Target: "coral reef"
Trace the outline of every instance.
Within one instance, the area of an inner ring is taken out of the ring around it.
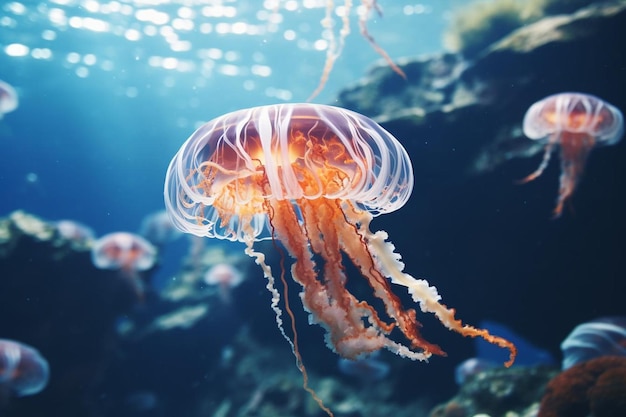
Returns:
[[[577,364],[554,377],[548,384],[537,416],[542,417],[584,417],[590,415],[597,417],[617,417],[626,415],[626,357],[604,356]]]
[[[447,402],[436,407],[432,411],[429,417],[466,417],[479,415],[500,416],[533,416],[536,411],[544,389],[549,380],[558,372],[554,369],[543,366],[536,367],[515,367],[507,369],[489,369],[469,377],[461,387],[458,394]]]

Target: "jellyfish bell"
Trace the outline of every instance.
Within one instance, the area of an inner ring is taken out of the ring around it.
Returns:
[[[574,135],[579,134],[592,137],[598,144],[607,145],[613,145],[620,141],[623,135],[623,115],[617,108],[595,96],[579,93],[562,93],[549,96],[533,104],[524,116],[523,129],[526,136],[536,140],[558,140],[558,138],[551,138],[552,135]]]
[[[163,210],[148,214],[142,221],[140,228],[139,234],[152,244],[158,246],[162,246],[177,239],[182,234],[172,223],[167,213]]]
[[[157,258],[157,252],[156,248],[142,237],[131,233],[123,232],[115,232],[103,236],[95,241],[92,247],[91,254],[92,262],[98,269],[119,270],[124,278],[129,279],[138,298],[143,300],[144,288],[139,272],[147,270],[151,268],[155,265]]]
[[[526,112],[523,123],[524,134],[531,139],[542,141],[544,145],[544,151],[543,160],[535,171],[520,181],[523,183],[531,181],[540,176],[548,165],[552,152],[557,146],[560,150],[561,172],[559,194],[554,212],[555,217],[560,217],[564,205],[572,196],[583,173],[587,158],[594,147],[599,146],[614,145],[620,141],[624,133],[623,116],[619,109],[595,96],[581,93],[561,93],[549,96],[533,104]]]
[[[353,112],[335,107],[310,104],[291,104],[257,107],[227,114],[200,127],[181,148],[170,165],[167,175],[165,201],[167,210],[174,224],[182,231],[196,235],[236,241],[263,240],[272,238],[267,205],[269,201],[308,200],[324,199],[354,201],[357,208],[368,211],[374,215],[396,211],[408,200],[413,186],[412,167],[405,150],[390,134],[372,120]]]
[[[60,220],[55,223],[56,230],[62,238],[74,243],[79,246],[89,246],[95,239],[95,233],[90,227],[73,220]]]
[[[204,275],[204,282],[209,285],[213,285],[218,287],[221,299],[228,304],[231,300],[231,293],[232,289],[241,284],[244,279],[244,275],[235,267],[229,264],[224,263],[220,263],[211,267]]]
[[[108,269],[130,271],[142,271],[147,270],[155,265],[157,252],[155,248],[147,241],[140,236],[125,232],[115,232],[103,236],[97,240],[94,244],[91,252],[93,264],[100,269]]]
[[[10,112],[14,111],[18,106],[18,97],[17,93],[13,87],[4,81],[0,80],[0,119],[2,119],[3,115]]]
[[[49,365],[45,358],[34,348],[28,345],[8,339],[0,339],[0,387],[10,391],[13,395],[20,396],[25,396],[37,394],[45,388],[48,382],[49,376]]]
[[[293,339],[288,337],[282,325],[282,311],[278,306],[280,296],[272,269],[265,261],[265,254],[256,250],[254,242],[272,238],[281,257],[280,279],[285,283],[284,250],[292,259],[291,278],[301,286],[300,299],[310,315],[310,322],[320,324],[326,331],[327,346],[344,358],[356,359],[383,348],[414,360],[426,360],[433,354],[444,354],[442,349],[421,337],[415,309],[405,309],[392,290],[391,283],[406,287],[423,312],[433,313],[445,326],[466,336],[482,337],[511,351],[508,367],[515,358],[515,347],[507,341],[455,319],[454,311],[441,304],[436,288],[403,272],[403,265],[384,231],[370,232],[369,225],[374,216],[398,210],[409,199],[413,185],[413,170],[407,152],[393,136],[372,120],[357,113],[331,106],[308,104],[283,104],[242,110],[219,117],[202,126],[184,143],[171,162],[166,175],[164,194],[166,208],[176,226],[185,232],[201,236],[245,242],[246,251],[261,267],[267,279],[277,323],[282,334],[290,343],[299,369],[303,372],[305,389],[318,399],[307,386],[307,376],[299,353],[292,313],[285,293],[285,308],[290,317]],[[382,318],[374,307],[359,299],[346,288],[346,262],[351,262],[371,288],[374,296],[382,301],[388,321]],[[389,336],[393,329],[399,329],[408,342],[404,345]]]
[[[562,368],[564,370],[576,365],[601,356],[626,356],[626,316],[614,316],[612,317],[603,317],[580,324],[573,329],[561,343],[561,350],[563,355]]]

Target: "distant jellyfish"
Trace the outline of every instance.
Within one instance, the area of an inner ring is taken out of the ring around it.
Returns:
[[[72,220],[60,220],[55,223],[56,230],[61,237],[80,246],[85,246],[95,240],[95,233],[90,227]]]
[[[244,275],[236,268],[229,264],[221,263],[213,266],[207,271],[204,277],[204,282],[210,285],[214,285],[218,286],[220,296],[222,300],[228,304],[231,300],[231,293],[232,289],[239,285],[244,279]]]
[[[465,360],[455,367],[455,381],[458,385],[462,385],[471,377],[478,374],[497,367],[497,363],[490,360],[478,357],[474,357]]]
[[[137,235],[125,232],[117,232],[103,236],[94,242],[91,253],[92,261],[95,266],[100,269],[119,270],[125,278],[129,278],[137,294],[141,298],[143,295],[143,284],[138,272],[147,270],[151,268],[155,265],[157,257],[157,251],[155,247],[143,238]]]
[[[557,145],[560,149],[561,165],[560,187],[556,206],[554,210],[554,218],[561,215],[564,203],[571,198],[582,175],[588,155],[595,146],[608,145],[613,145],[620,141],[623,134],[623,117],[621,112],[615,107],[594,96],[580,93],[562,93],[547,97],[531,106],[525,115],[523,125],[524,134],[529,138],[542,141],[544,145],[544,154],[542,162],[536,170],[520,181],[525,183],[533,180],[540,176],[547,166],[552,152]]]
[[[49,367],[48,363],[36,349],[28,345],[16,341],[5,339],[0,339],[0,389],[7,390],[12,394],[18,396],[27,396],[36,394],[43,390],[46,386],[49,378]]]
[[[180,237],[182,234],[174,225],[170,219],[166,211],[162,210],[147,215],[142,221],[139,234],[155,246],[162,246]]]
[[[561,349],[563,354],[562,369],[564,370],[578,364],[600,356],[626,356],[626,316],[619,316],[615,317],[605,317],[594,320],[578,325],[564,340],[561,344]]]
[[[18,106],[18,97],[16,92],[14,88],[10,85],[0,80],[0,119],[2,119],[3,115],[10,112],[14,111]]]

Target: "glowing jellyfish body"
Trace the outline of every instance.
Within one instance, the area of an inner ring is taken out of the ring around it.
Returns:
[[[155,247],[140,236],[131,233],[123,232],[117,232],[105,235],[95,241],[92,247],[91,255],[94,266],[101,269],[117,270],[121,271],[122,275],[130,280],[138,297],[142,299],[143,293],[143,285],[138,272],[147,270],[153,267],[156,263],[157,251]]]
[[[5,339],[0,339],[0,388],[7,389],[16,396],[25,396],[37,394],[44,389],[48,382],[49,376],[49,367],[48,363],[37,350],[32,347],[22,343]]]
[[[603,145],[613,145],[620,141],[623,134],[623,117],[621,112],[615,107],[594,96],[580,93],[562,93],[547,97],[531,106],[525,115],[523,125],[524,134],[531,139],[544,141],[544,156],[539,168],[522,180],[522,182],[531,181],[540,176],[547,166],[552,152],[557,145],[560,149],[561,171],[559,193],[554,213],[555,218],[561,215],[564,203],[571,198],[582,175],[587,158],[593,147]]]
[[[5,82],[0,80],[0,119],[2,119],[3,115],[10,112],[14,110],[18,107],[18,97],[16,92],[14,88]]]
[[[285,335],[278,306],[279,294],[274,285],[274,275],[263,254],[253,250],[254,241],[266,239],[278,240],[293,259],[290,276],[303,287],[300,297],[313,322],[325,327],[327,346],[346,359],[356,359],[383,348],[415,360],[426,360],[433,354],[444,354],[443,350],[421,338],[415,310],[403,308],[399,299],[392,291],[390,282],[406,287],[423,312],[433,312],[445,326],[467,336],[479,336],[511,350],[510,366],[515,355],[515,347],[507,341],[462,323],[454,317],[454,311],[441,304],[436,288],[403,272],[403,265],[384,231],[373,233],[368,229],[373,216],[398,210],[409,199],[413,185],[412,166],[406,151],[394,137],[373,121],[357,113],[330,106],[307,104],[286,104],[252,108],[224,115],[201,126],[183,145],[170,163],[165,182],[165,203],[175,225],[184,231],[196,235],[244,242],[247,246],[246,252],[262,267],[273,297],[272,306],[282,333],[291,343],[300,369],[304,372],[297,349],[296,334],[293,342]],[[347,276],[344,261],[350,260],[372,289],[373,295],[383,302],[388,322],[367,302],[357,299],[346,287]],[[393,340],[389,334],[396,328],[407,338],[408,346]]]

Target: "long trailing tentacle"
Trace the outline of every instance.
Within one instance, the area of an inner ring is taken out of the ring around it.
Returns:
[[[554,149],[555,143],[551,141],[546,144],[544,151],[543,157],[541,162],[537,169],[527,176],[522,179],[517,181],[518,184],[524,184],[534,180],[541,175],[548,165],[550,160],[553,149]]]
[[[364,11],[359,18],[359,26],[361,35],[369,42],[371,46],[377,53],[383,57],[383,58],[392,69],[396,73],[406,80],[407,78],[406,74],[402,70],[391,58],[385,50],[381,47],[377,43],[373,37],[369,32],[367,28],[367,24],[368,16],[372,9],[375,9],[382,17],[382,12],[376,0],[362,0],[362,4],[364,7]]]

